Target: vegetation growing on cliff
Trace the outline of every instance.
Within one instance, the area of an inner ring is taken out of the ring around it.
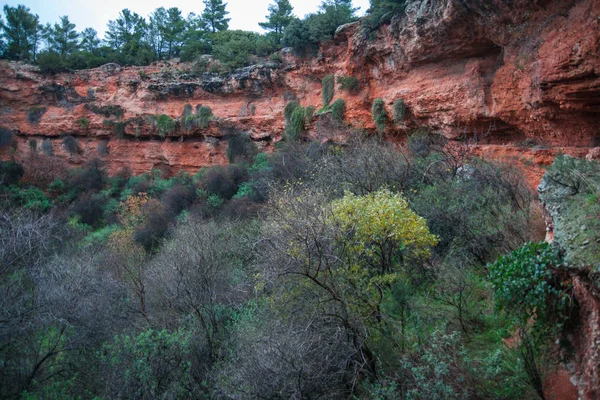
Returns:
[[[306,398],[424,398],[531,398],[534,388],[527,384],[527,370],[518,352],[504,344],[517,328],[509,311],[516,294],[524,288],[536,288],[548,280],[547,268],[534,278],[511,266],[523,249],[486,268],[487,263],[536,239],[533,196],[512,171],[469,156],[458,147],[450,151],[437,140],[420,137],[419,151],[402,150],[362,136],[351,137],[345,146],[286,140],[274,154],[258,153],[247,135],[229,136],[230,165],[203,169],[193,176],[182,172],[170,177],[156,170],[135,177],[125,169],[109,177],[102,162],[94,161],[75,169],[55,168],[41,180],[35,166],[44,165],[45,174],[58,159],[38,153],[22,173],[10,166],[1,170],[16,171],[0,190],[0,263],[7,273],[0,275],[0,289],[4,295],[3,319],[10,322],[0,329],[0,352],[4,365],[0,388],[1,397],[24,395],[43,398],[114,397],[134,393],[155,397],[293,397],[300,389]],[[297,104],[290,113],[290,122],[306,124],[306,109]],[[539,365],[539,342],[530,339],[532,360]],[[496,305],[492,283],[512,288],[508,296],[498,292]]]

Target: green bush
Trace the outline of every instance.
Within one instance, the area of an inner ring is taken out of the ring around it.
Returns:
[[[284,109],[284,115],[286,123],[289,122],[293,113],[300,105],[298,101],[294,100],[292,100],[287,103]]]
[[[344,121],[346,109],[346,104],[344,100],[342,99],[337,99],[332,105],[331,107],[332,115],[335,121],[336,121],[340,123]]]
[[[403,120],[405,113],[406,109],[406,105],[402,99],[396,99],[393,105],[394,122],[397,124],[399,123]]]
[[[354,92],[358,89],[359,85],[358,79],[352,76],[339,76],[337,77],[337,81],[340,90],[344,90],[348,92]]]
[[[196,111],[195,121],[195,125],[202,129],[207,129],[210,125],[210,123],[213,118],[213,114],[211,109],[207,106],[197,106]]]
[[[322,80],[322,97],[323,107],[329,105],[332,100],[334,95],[335,85],[335,75],[326,75]]]
[[[85,129],[87,129],[88,128],[90,123],[89,119],[83,117],[76,120],[76,124],[80,126],[80,128]]]
[[[293,140],[300,140],[302,133],[305,129],[306,112],[303,107],[299,106],[293,112],[290,118],[289,122],[286,126],[286,138]]]
[[[48,109],[45,107],[31,107],[27,112],[28,120],[30,124],[36,125],[38,124],[41,118],[45,113]]]
[[[535,315],[537,321],[562,311],[566,305],[567,298],[561,287],[556,283],[551,269],[560,266],[560,261],[557,250],[547,243],[529,243],[505,256],[501,256],[497,261],[488,266],[490,272],[489,278],[494,287],[497,306],[518,317],[525,325]]]
[[[387,120],[387,113],[385,109],[385,104],[382,98],[376,98],[373,103],[372,108],[372,116],[375,123],[377,127],[379,132],[382,133],[385,129],[385,124]]]
[[[28,142],[30,150],[33,153],[37,152],[37,140],[35,139],[30,139]]]
[[[173,134],[176,128],[176,124],[174,120],[169,116],[165,114],[157,115],[156,122],[157,120],[157,128],[160,136],[164,138],[168,135]]]
[[[316,108],[313,106],[309,106],[305,108],[304,107],[305,121],[305,125],[307,125],[307,126],[311,124]]]

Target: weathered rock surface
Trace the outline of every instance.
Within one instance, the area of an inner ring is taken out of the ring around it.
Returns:
[[[478,154],[520,161],[536,184],[558,150],[579,156],[597,157],[600,138],[600,0],[421,0],[412,2],[405,15],[376,32],[365,32],[360,23],[349,24],[339,28],[335,40],[324,45],[318,57],[300,61],[284,51],[284,63],[266,63],[241,69],[225,76],[212,73],[193,76],[190,65],[174,63],[142,67],[123,67],[113,64],[74,73],[43,77],[31,66],[6,62],[0,63],[0,126],[13,130],[18,137],[17,157],[28,158],[30,138],[51,138],[56,149],[60,148],[60,135],[71,134],[79,139],[81,151],[69,161],[75,164],[95,155],[93,150],[99,140],[109,140],[107,161],[112,170],[128,164],[137,173],[155,165],[192,171],[202,166],[225,162],[226,137],[237,132],[245,132],[265,148],[280,139],[284,128],[283,109],[290,98],[321,109],[321,79],[325,74],[352,75],[359,79],[360,87],[354,94],[336,90],[335,97],[347,100],[347,122],[371,131],[375,129],[370,111],[373,100],[381,96],[391,116],[393,102],[400,97],[407,106],[406,116],[400,124],[387,123],[386,136],[400,142],[415,127],[426,126],[454,140],[469,138]],[[217,118],[208,129],[186,131],[179,129],[165,139],[160,138],[150,116],[166,114],[176,119],[180,117],[186,104],[209,106]],[[307,136],[325,141],[330,135],[315,123]],[[91,111],[112,106],[122,107],[123,115],[109,115]],[[47,108],[37,122],[27,118],[34,106]]]
[[[557,161],[550,171],[544,176],[538,189],[542,203],[548,214],[547,222],[550,239],[561,249],[565,265],[557,272],[567,284],[572,287],[572,297],[573,305],[576,310],[573,314],[575,321],[567,325],[569,330],[562,340],[568,344],[565,348],[576,349],[563,356],[569,361],[568,366],[572,377],[571,381],[575,383],[579,392],[579,399],[590,400],[600,398],[600,163],[567,157],[561,162]]]

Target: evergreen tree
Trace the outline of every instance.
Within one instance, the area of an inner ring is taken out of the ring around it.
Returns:
[[[205,7],[202,13],[201,18],[207,31],[214,32],[226,30],[228,29],[230,19],[225,16],[230,13],[226,9],[227,3],[223,3],[223,0],[203,0]]]
[[[67,16],[62,16],[59,23],[54,24],[54,26],[47,25],[44,31],[44,37],[47,41],[49,50],[55,52],[63,58],[78,50],[78,38],[79,36],[75,29],[75,24],[70,22]]]
[[[97,35],[97,31],[95,29],[87,27],[80,34],[80,48],[84,51],[91,53],[96,53],[100,44],[100,40]]]
[[[109,21],[108,28],[106,35],[108,44],[115,50],[120,52],[119,58],[121,63],[144,65],[152,60],[152,50],[145,40],[148,28],[145,19],[134,12],[124,8],[117,19],[113,21]]]
[[[4,5],[4,11],[6,18],[6,22],[2,24],[3,32],[3,36],[6,41],[6,49],[5,56],[10,59],[25,61],[31,61],[35,60],[41,28],[39,24],[39,17],[31,13],[29,8],[22,5],[15,7],[11,7],[8,5]]]
[[[260,22],[259,25],[264,29],[273,32],[280,37],[283,33],[284,28],[288,26],[294,18],[292,12],[293,8],[289,0],[275,0],[275,2],[268,7],[269,15],[266,16],[267,20],[266,22]]]
[[[168,58],[174,57],[178,55],[184,40],[184,35],[186,27],[186,22],[182,15],[181,11],[176,7],[172,7],[167,10],[167,23],[163,35],[164,35],[167,53]]]
[[[164,7],[160,7],[150,14],[149,19],[148,41],[153,51],[155,59],[162,59],[165,48],[165,35],[167,20],[167,12]]]

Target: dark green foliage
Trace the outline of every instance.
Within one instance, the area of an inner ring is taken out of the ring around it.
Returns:
[[[45,107],[32,107],[28,110],[27,114],[29,123],[36,125],[38,124],[40,120],[43,115],[47,110],[47,108]]]
[[[253,159],[257,152],[256,146],[248,134],[243,133],[230,136],[228,140],[228,145],[227,154],[229,162],[233,163],[241,161],[249,161]]]
[[[313,118],[316,111],[316,107],[312,106],[309,106],[304,108],[305,120],[305,125],[309,126],[311,123]]]
[[[359,84],[358,79],[352,76],[339,76],[337,77],[337,81],[340,90],[343,90],[351,93],[357,91],[359,87]]]
[[[388,23],[395,15],[399,15],[403,13],[409,1],[407,0],[370,0],[371,7],[370,8],[370,13],[364,21],[364,25],[367,30],[372,31],[376,30],[382,25]]]
[[[210,123],[213,118],[213,114],[211,109],[207,106],[199,106],[199,104],[196,108],[196,113],[195,117],[194,124],[201,129],[205,129],[209,127]]]
[[[269,15],[266,16],[267,20],[266,22],[259,22],[259,26],[266,30],[271,31],[276,35],[278,40],[280,40],[283,34],[284,30],[294,18],[292,12],[293,8],[289,0],[274,0],[273,4],[268,6]]]
[[[77,118],[76,122],[82,129],[86,129],[88,128],[90,123],[89,119],[85,118],[86,117],[82,117],[78,119]]]
[[[372,108],[372,116],[375,123],[377,127],[379,132],[382,133],[385,129],[385,125],[388,117],[385,109],[385,105],[384,101],[380,98],[376,98],[373,103]]]
[[[300,140],[302,135],[305,129],[306,117],[306,109],[298,105],[294,110],[291,115],[289,121],[286,125],[286,129],[285,134],[286,138],[293,141]]]
[[[110,378],[106,383],[106,393],[109,397],[148,398],[189,398],[194,397],[189,387],[191,380],[191,366],[189,360],[192,354],[192,346],[191,335],[183,330],[171,332],[164,330],[157,331],[149,329],[134,335],[119,335],[104,346],[101,359]]]
[[[30,150],[32,153],[36,153],[37,151],[37,140],[32,138],[28,141]]]
[[[175,132],[176,128],[176,122],[169,116],[165,114],[157,115],[156,122],[157,120],[157,128],[160,135],[163,138]]]
[[[307,15],[303,20],[297,19],[292,20],[284,31],[283,42],[285,46],[292,47],[297,54],[305,56],[316,51],[320,42],[333,39],[336,29],[341,25],[354,21],[356,18],[355,13],[357,9],[353,8],[350,0],[325,0],[321,4],[317,13]]]
[[[77,142],[77,140],[73,137],[69,135],[67,135],[63,137],[62,142],[64,149],[72,155],[73,155],[79,152],[79,148]]]
[[[342,99],[337,99],[332,105],[331,107],[332,115],[335,121],[339,122],[340,123],[344,121],[346,109],[346,105],[344,100]]]
[[[22,165],[13,161],[0,161],[0,185],[12,185],[18,183],[21,179],[24,174],[24,169]]]
[[[519,319],[520,323],[527,325],[534,316],[537,323],[562,315],[567,304],[567,297],[564,290],[553,275],[552,269],[560,267],[560,260],[557,250],[547,243],[529,243],[506,256],[502,256],[495,262],[488,266],[490,273],[489,278],[494,287],[497,305],[500,309],[504,309]]]
[[[213,33],[220,31],[224,31],[228,29],[230,18],[225,18],[229,13],[226,9],[227,3],[225,3],[221,0],[203,0],[204,10],[201,15],[201,20],[205,27],[205,29]]]
[[[114,117],[119,118],[123,117],[124,111],[122,107],[118,105],[113,105],[99,106],[90,103],[86,103],[85,106],[86,109],[96,114],[104,116],[106,118]]]
[[[322,80],[322,96],[323,108],[329,105],[333,98],[335,89],[335,75],[326,75]]]
[[[45,51],[37,55],[36,62],[40,69],[43,74],[50,74],[50,75],[66,71],[67,67],[65,59],[58,54],[52,51]]]
[[[284,117],[287,123],[290,120],[293,113],[300,105],[298,101],[294,100],[292,100],[287,103],[284,109]]]
[[[13,132],[10,130],[6,128],[1,128],[0,126],[0,148],[8,147],[12,142],[13,138]]]
[[[6,48],[3,56],[13,60],[26,61],[33,61],[35,58],[36,46],[40,32],[39,17],[29,11],[31,10],[22,4],[16,7],[12,7],[5,4],[3,9],[6,17],[6,22],[2,21],[3,36],[6,40]]]
[[[403,100],[401,99],[397,99],[396,101],[395,99],[393,106],[394,122],[397,124],[403,121],[406,110],[406,106]]]

